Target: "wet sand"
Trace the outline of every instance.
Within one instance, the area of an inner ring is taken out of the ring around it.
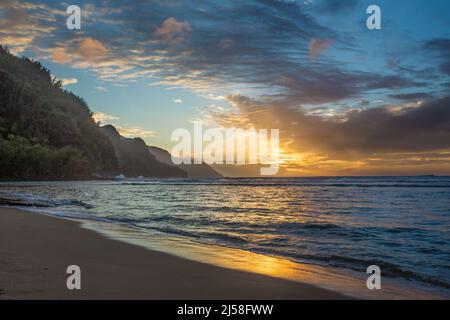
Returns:
[[[285,299],[289,300],[304,299],[346,299],[343,295],[310,285],[257,274],[223,268],[189,260],[107,238],[93,231],[81,228],[79,223],[45,215],[7,208],[0,208],[0,299],[180,299],[184,300],[207,299]],[[66,284],[67,277],[66,270],[69,265],[78,265],[81,269],[81,290],[68,290]]]

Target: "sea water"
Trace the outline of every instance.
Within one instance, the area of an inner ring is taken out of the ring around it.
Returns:
[[[28,182],[0,182],[0,194],[38,200],[48,203],[49,207],[37,209],[54,215],[128,227],[155,235],[163,242],[164,237],[202,244],[245,251],[288,260],[297,263],[304,263],[362,273],[371,265],[377,265],[381,268],[383,277],[414,283],[449,297],[450,287],[450,177],[333,177],[329,178],[274,178],[252,179],[178,180],[152,180]]]

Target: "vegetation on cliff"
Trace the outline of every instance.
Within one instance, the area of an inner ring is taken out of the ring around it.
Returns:
[[[19,58],[9,53],[7,49],[0,47],[0,178],[26,179],[35,178],[83,178],[90,177],[92,173],[117,172],[118,164],[112,144],[92,118],[91,112],[87,104],[83,99],[64,89],[61,82],[54,79],[48,70],[41,63],[25,58]]]

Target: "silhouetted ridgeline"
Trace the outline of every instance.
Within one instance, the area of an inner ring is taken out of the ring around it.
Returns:
[[[95,177],[109,178],[120,173],[130,177],[186,177],[187,175],[183,170],[159,162],[149,151],[142,139],[127,139],[120,136],[114,127],[102,128],[93,120],[91,112],[85,100],[62,88],[62,83],[52,78],[49,70],[36,61],[16,57],[0,46],[0,179],[83,179]]]
[[[168,164],[168,165],[177,167],[186,172],[189,178],[195,179],[200,178],[222,178],[223,176],[207,164],[203,162],[202,164],[186,164],[176,165],[172,162],[172,158],[170,153],[163,149],[153,146],[152,146],[147,148],[149,149],[151,154],[155,156],[158,161]]]
[[[186,178],[187,176],[186,172],[176,167],[170,166],[157,160],[149,151],[148,147],[142,139],[138,138],[134,138],[134,139],[122,137],[116,129],[110,125],[102,127],[102,131],[107,135],[114,147],[121,173],[128,177],[136,177],[140,176],[147,177],[174,178]]]
[[[61,82],[52,79],[49,71],[38,62],[25,58],[17,58],[0,46],[0,178],[32,179],[41,178],[85,178],[96,172],[100,173],[117,171],[118,167],[113,148],[107,137],[100,133],[100,129],[91,117],[91,113],[85,101],[72,93],[62,89]]]

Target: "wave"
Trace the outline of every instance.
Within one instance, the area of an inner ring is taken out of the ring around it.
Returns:
[[[29,194],[17,193],[6,193],[2,192],[0,195],[0,204],[12,206],[25,207],[48,207],[69,206],[73,206],[82,207],[86,209],[90,209],[94,208],[94,206],[77,199],[59,199],[55,200],[40,196],[33,195]]]
[[[446,289],[450,289],[450,283],[438,278],[427,276],[419,273],[404,269],[398,266],[388,262],[380,260],[373,260],[357,259],[344,256],[330,255],[332,256],[308,255],[297,255],[287,254],[296,260],[301,259],[310,260],[316,262],[325,262],[326,264],[331,266],[349,269],[360,272],[365,270],[369,265],[377,265],[381,267],[383,275],[390,278],[399,278],[409,280],[413,280],[421,282]],[[269,251],[262,250],[260,253],[269,253]],[[282,255],[287,256],[284,252]],[[277,252],[278,256],[281,252]],[[272,252],[272,254],[276,252]]]
[[[167,206],[164,197],[172,195],[170,185],[176,185],[194,183],[205,185],[219,181],[192,180],[181,182],[155,180],[136,183],[131,181],[114,182],[109,194],[102,194],[105,198],[115,196],[116,186],[125,185],[169,185],[161,195],[162,202],[158,204],[159,194],[155,204],[149,203],[149,208],[135,204],[139,197],[120,198],[120,206],[131,210],[121,209],[117,212],[116,206],[104,205],[97,199],[89,200],[97,206],[93,211],[94,206],[79,199],[72,199],[83,193],[78,189],[62,192],[58,189],[51,189],[42,196],[20,193],[0,193],[0,199],[5,198],[30,204],[33,211],[41,211],[62,217],[112,223],[119,223],[177,237],[185,237],[197,242],[219,245],[280,257],[299,262],[307,262],[363,272],[368,265],[375,264],[380,266],[384,276],[417,281],[450,290],[446,268],[448,255],[444,250],[450,245],[450,240],[444,230],[443,217],[439,216],[434,220],[420,218],[419,223],[401,223],[402,210],[397,213],[392,210],[392,219],[382,214],[380,221],[372,221],[370,213],[374,207],[364,203],[364,208],[359,207],[348,214],[354,214],[356,221],[351,216],[347,219],[336,220],[334,208],[312,208],[310,214],[297,215],[293,211],[278,218],[278,210],[252,200],[250,206],[212,201],[193,201],[175,206],[171,203]],[[311,185],[325,189],[331,186],[355,186],[347,183],[306,183],[293,180],[284,185]],[[290,192],[285,200],[294,205],[299,204],[295,193]],[[240,182],[249,185],[248,180],[228,181],[221,180],[219,185],[235,185]],[[416,183],[415,186],[441,187],[447,184],[435,182],[431,183]],[[51,193],[65,195],[65,199],[50,199],[45,196]],[[417,261],[416,256],[423,261],[430,261],[431,265],[410,263]],[[391,187],[391,185],[376,182],[375,186]],[[401,189],[400,193],[414,196],[414,192],[405,192]],[[434,194],[441,194],[445,191],[428,190]],[[127,192],[134,192],[134,188],[123,188]],[[94,184],[103,189],[104,183]],[[446,202],[435,209],[445,208]],[[37,194],[42,193],[40,188],[35,190]],[[246,197],[240,197],[239,201],[245,201]],[[276,187],[276,184],[270,183],[270,187]],[[352,224],[353,220],[362,224]],[[199,188],[203,197],[203,188]]]
[[[194,180],[190,181],[165,181],[143,182],[128,182],[120,183],[120,185],[127,186],[137,186],[160,185],[182,186],[186,185],[207,186],[213,185],[228,186],[258,187],[318,187],[322,188],[326,187],[339,188],[450,188],[450,184],[437,184],[434,182],[417,184],[405,183],[390,184],[364,183],[302,183],[298,182],[288,183],[276,182],[278,183],[253,182],[249,183],[245,182],[232,182],[206,181],[199,181]]]
[[[213,227],[220,230],[224,233],[243,233],[262,234],[285,235],[301,235],[315,233],[322,233],[325,235],[341,235],[351,237],[358,237],[367,239],[374,237],[378,234],[403,234],[411,236],[423,236],[428,231],[422,228],[402,227],[370,227],[366,226],[362,227],[346,225],[341,225],[329,223],[311,222],[301,222],[259,223],[243,221],[235,221],[205,218],[205,217],[162,215],[151,215],[151,216],[135,218],[129,217],[108,217],[113,222],[135,224],[140,227],[147,228],[155,224],[168,224],[181,227],[188,226],[200,228],[201,227]]]
[[[444,280],[408,270],[389,262],[382,260],[359,259],[346,256],[333,255],[309,254],[289,251],[290,238],[282,237],[282,229],[291,233],[305,233],[318,231],[327,233],[344,233],[348,236],[358,231],[350,231],[346,228],[334,224],[306,223],[282,223],[269,226],[241,223],[223,223],[228,228],[212,232],[207,232],[201,229],[197,230],[186,230],[182,227],[187,225],[191,227],[200,221],[193,222],[186,219],[159,216],[140,219],[121,217],[101,217],[83,212],[49,211],[48,213],[64,217],[111,223],[122,223],[132,227],[159,232],[170,235],[185,237],[200,243],[221,245],[287,259],[303,263],[310,263],[347,269],[359,272],[364,271],[370,265],[379,265],[382,269],[383,275],[390,278],[398,278],[417,281],[430,285],[450,290],[450,284]],[[266,241],[252,242],[238,235],[243,230],[240,228],[245,228],[251,233],[270,234],[272,229],[272,235],[277,236]],[[382,231],[391,233],[407,232],[409,228],[390,228]],[[151,224],[157,222],[177,222],[182,226]],[[359,236],[366,238],[371,236],[366,232],[360,231]],[[203,225],[212,223],[203,221]],[[236,234],[228,234],[231,230]],[[222,224],[218,222],[215,227]],[[415,229],[410,231],[421,231]],[[259,231],[257,226],[261,227]]]
[[[182,228],[154,226],[146,225],[146,226],[138,225],[141,227],[169,234],[182,236],[190,238],[198,242],[208,244],[217,244],[250,251],[262,254],[270,255],[285,258],[299,262],[306,262],[320,264],[362,272],[370,265],[379,265],[382,269],[383,275],[390,278],[399,278],[418,281],[431,285],[446,289],[450,289],[450,284],[444,280],[408,270],[387,261],[374,259],[364,259],[352,258],[347,256],[333,255],[307,254],[295,252],[288,252],[283,244],[289,243],[289,239],[285,238],[275,238],[263,243],[252,243],[238,235],[215,232],[189,231],[183,230]],[[300,224],[304,230],[336,230],[342,228],[332,224]],[[406,228],[401,229],[392,232],[406,232]],[[237,232],[240,230],[233,230]]]

